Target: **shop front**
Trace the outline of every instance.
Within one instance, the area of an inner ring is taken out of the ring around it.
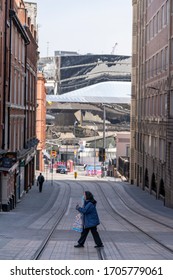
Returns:
[[[6,153],[4,157],[1,160],[0,169],[1,177],[0,175],[1,185],[1,207],[3,211],[9,211],[15,208],[17,201],[17,179],[19,175],[19,163],[17,160],[16,153]]]

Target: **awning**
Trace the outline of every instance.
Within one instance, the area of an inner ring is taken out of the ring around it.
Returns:
[[[17,162],[11,167],[10,168],[0,167],[0,171],[5,172],[7,172],[11,174],[17,169],[19,165],[19,161]]]

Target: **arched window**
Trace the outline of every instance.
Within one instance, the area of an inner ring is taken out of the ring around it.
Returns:
[[[159,195],[163,196],[164,198],[165,196],[165,191],[164,182],[162,178],[160,181],[159,191]]]
[[[156,182],[155,175],[153,172],[152,176],[151,185],[151,189],[156,192],[157,192]]]
[[[148,174],[148,170],[146,168],[145,173],[145,187],[149,188],[149,181]]]

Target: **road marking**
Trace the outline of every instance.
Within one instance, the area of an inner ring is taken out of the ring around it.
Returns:
[[[66,212],[65,215],[66,217],[69,213],[69,211],[71,207],[72,202],[72,198],[70,198],[68,207]]]

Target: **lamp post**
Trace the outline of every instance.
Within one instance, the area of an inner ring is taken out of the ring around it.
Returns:
[[[46,126],[49,127],[50,133],[50,138],[51,138],[49,143],[51,148],[50,151],[50,158],[51,162],[50,166],[51,180],[51,185],[53,185],[53,157],[52,153],[53,149],[53,140],[52,127],[55,125],[53,124],[49,125]]]
[[[94,122],[95,127],[94,132],[94,175],[96,175],[96,126]]]
[[[75,137],[76,139],[75,134],[76,130],[76,126],[78,123],[78,121],[75,121],[74,124],[74,170],[75,168],[76,155],[75,144]]]
[[[95,122],[91,122],[94,124],[94,175],[96,175],[96,126]]]
[[[105,135],[105,127],[106,117],[106,113],[105,104],[103,104],[103,150],[105,151],[106,146]],[[102,173],[102,177],[105,177],[105,158],[103,155],[103,164]]]
[[[53,184],[53,158],[52,153],[53,147],[51,142],[51,184],[52,186]],[[52,128],[51,130],[51,140],[52,142],[53,137],[52,134],[53,136],[52,132]]]

